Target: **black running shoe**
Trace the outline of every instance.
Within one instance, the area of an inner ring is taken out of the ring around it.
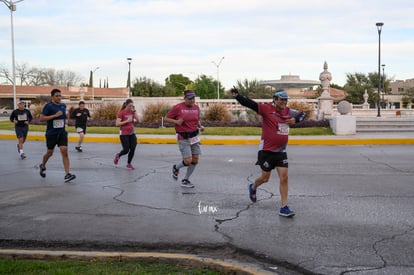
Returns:
[[[176,165],[173,165],[172,170],[172,176],[174,180],[177,180],[178,179],[179,169],[176,168]]]
[[[83,151],[81,147],[82,146],[78,146],[74,148],[79,152],[82,152]]]
[[[46,172],[45,174],[46,169],[41,163],[39,166],[40,172],[40,176],[44,178],[46,177]]]
[[[64,178],[65,182],[68,182],[76,178],[76,176],[72,174],[68,173]]]
[[[183,179],[181,185],[181,187],[188,188],[194,188],[194,185],[187,179]]]

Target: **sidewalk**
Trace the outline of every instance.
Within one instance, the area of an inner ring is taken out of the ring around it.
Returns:
[[[289,136],[289,145],[360,145],[401,144],[414,144],[414,132],[400,132],[398,133],[357,133],[356,135],[348,136],[337,136],[333,135],[329,136]],[[207,145],[258,145],[260,140],[260,136],[223,136],[201,135],[202,144]],[[137,135],[138,139],[141,144],[176,144],[176,140],[175,135]],[[85,137],[84,142],[102,142],[119,143],[119,136],[112,134],[87,134]],[[0,130],[0,139],[16,139],[14,131]],[[27,140],[44,140],[44,133],[40,132],[29,132]],[[69,142],[76,142],[78,138],[77,133],[69,133]]]

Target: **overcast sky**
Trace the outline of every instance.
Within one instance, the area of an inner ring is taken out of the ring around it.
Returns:
[[[108,78],[110,87],[125,87],[127,78],[128,66],[126,58],[132,57],[131,74],[133,79],[144,76],[163,84],[166,77],[172,73],[181,73],[193,80],[202,74],[217,78],[217,64],[224,55],[219,69],[219,80],[228,89],[240,79],[274,80],[288,74],[297,75],[306,80],[318,80],[326,60],[335,84],[344,85],[347,73],[363,72],[378,72],[378,34],[375,22],[384,22],[381,38],[381,63],[385,65],[385,75],[399,79],[414,78],[414,2],[410,0],[343,0],[293,0],[289,1],[269,0],[175,0],[154,1],[128,0],[25,0],[16,4],[18,9],[13,13],[16,63],[37,67],[47,67],[74,71],[83,76],[86,83],[89,78],[89,71],[99,67],[94,76],[95,86],[99,86],[99,79]],[[0,3],[0,64],[11,68],[11,57],[10,12],[4,4]]]

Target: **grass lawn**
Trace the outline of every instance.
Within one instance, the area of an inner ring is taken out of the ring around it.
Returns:
[[[82,274],[86,275],[105,274],[152,274],[150,275],[157,274],[161,275],[168,274],[202,274],[215,275],[221,273],[205,269],[197,268],[175,265],[159,263],[152,263],[128,261],[87,261],[65,260],[32,260],[0,259],[0,274],[10,274],[17,275],[38,274],[47,275],[52,274],[69,275]]]
[[[238,136],[261,135],[261,127],[206,127],[202,135],[213,135],[230,136],[228,135]],[[308,128],[290,128],[290,135],[333,135],[331,128],[319,127],[312,127]],[[144,128],[136,127],[135,130],[137,134],[139,134],[173,135],[175,132],[174,128],[170,127],[166,128]],[[87,127],[87,133],[96,134],[119,134],[119,127]],[[14,125],[9,121],[0,121],[0,130],[14,130]],[[37,132],[44,132],[46,127],[43,125],[30,125],[30,131]],[[73,126],[68,126],[70,127],[66,127],[69,133],[75,133],[75,130]]]

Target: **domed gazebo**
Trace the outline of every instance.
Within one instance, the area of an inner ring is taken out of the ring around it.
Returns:
[[[289,97],[294,98],[304,98],[303,89],[308,89],[311,87],[318,86],[322,83],[320,81],[308,80],[301,80],[299,75],[282,75],[280,80],[271,80],[259,81],[259,85],[270,86],[276,90],[280,89],[284,89],[288,93]]]

